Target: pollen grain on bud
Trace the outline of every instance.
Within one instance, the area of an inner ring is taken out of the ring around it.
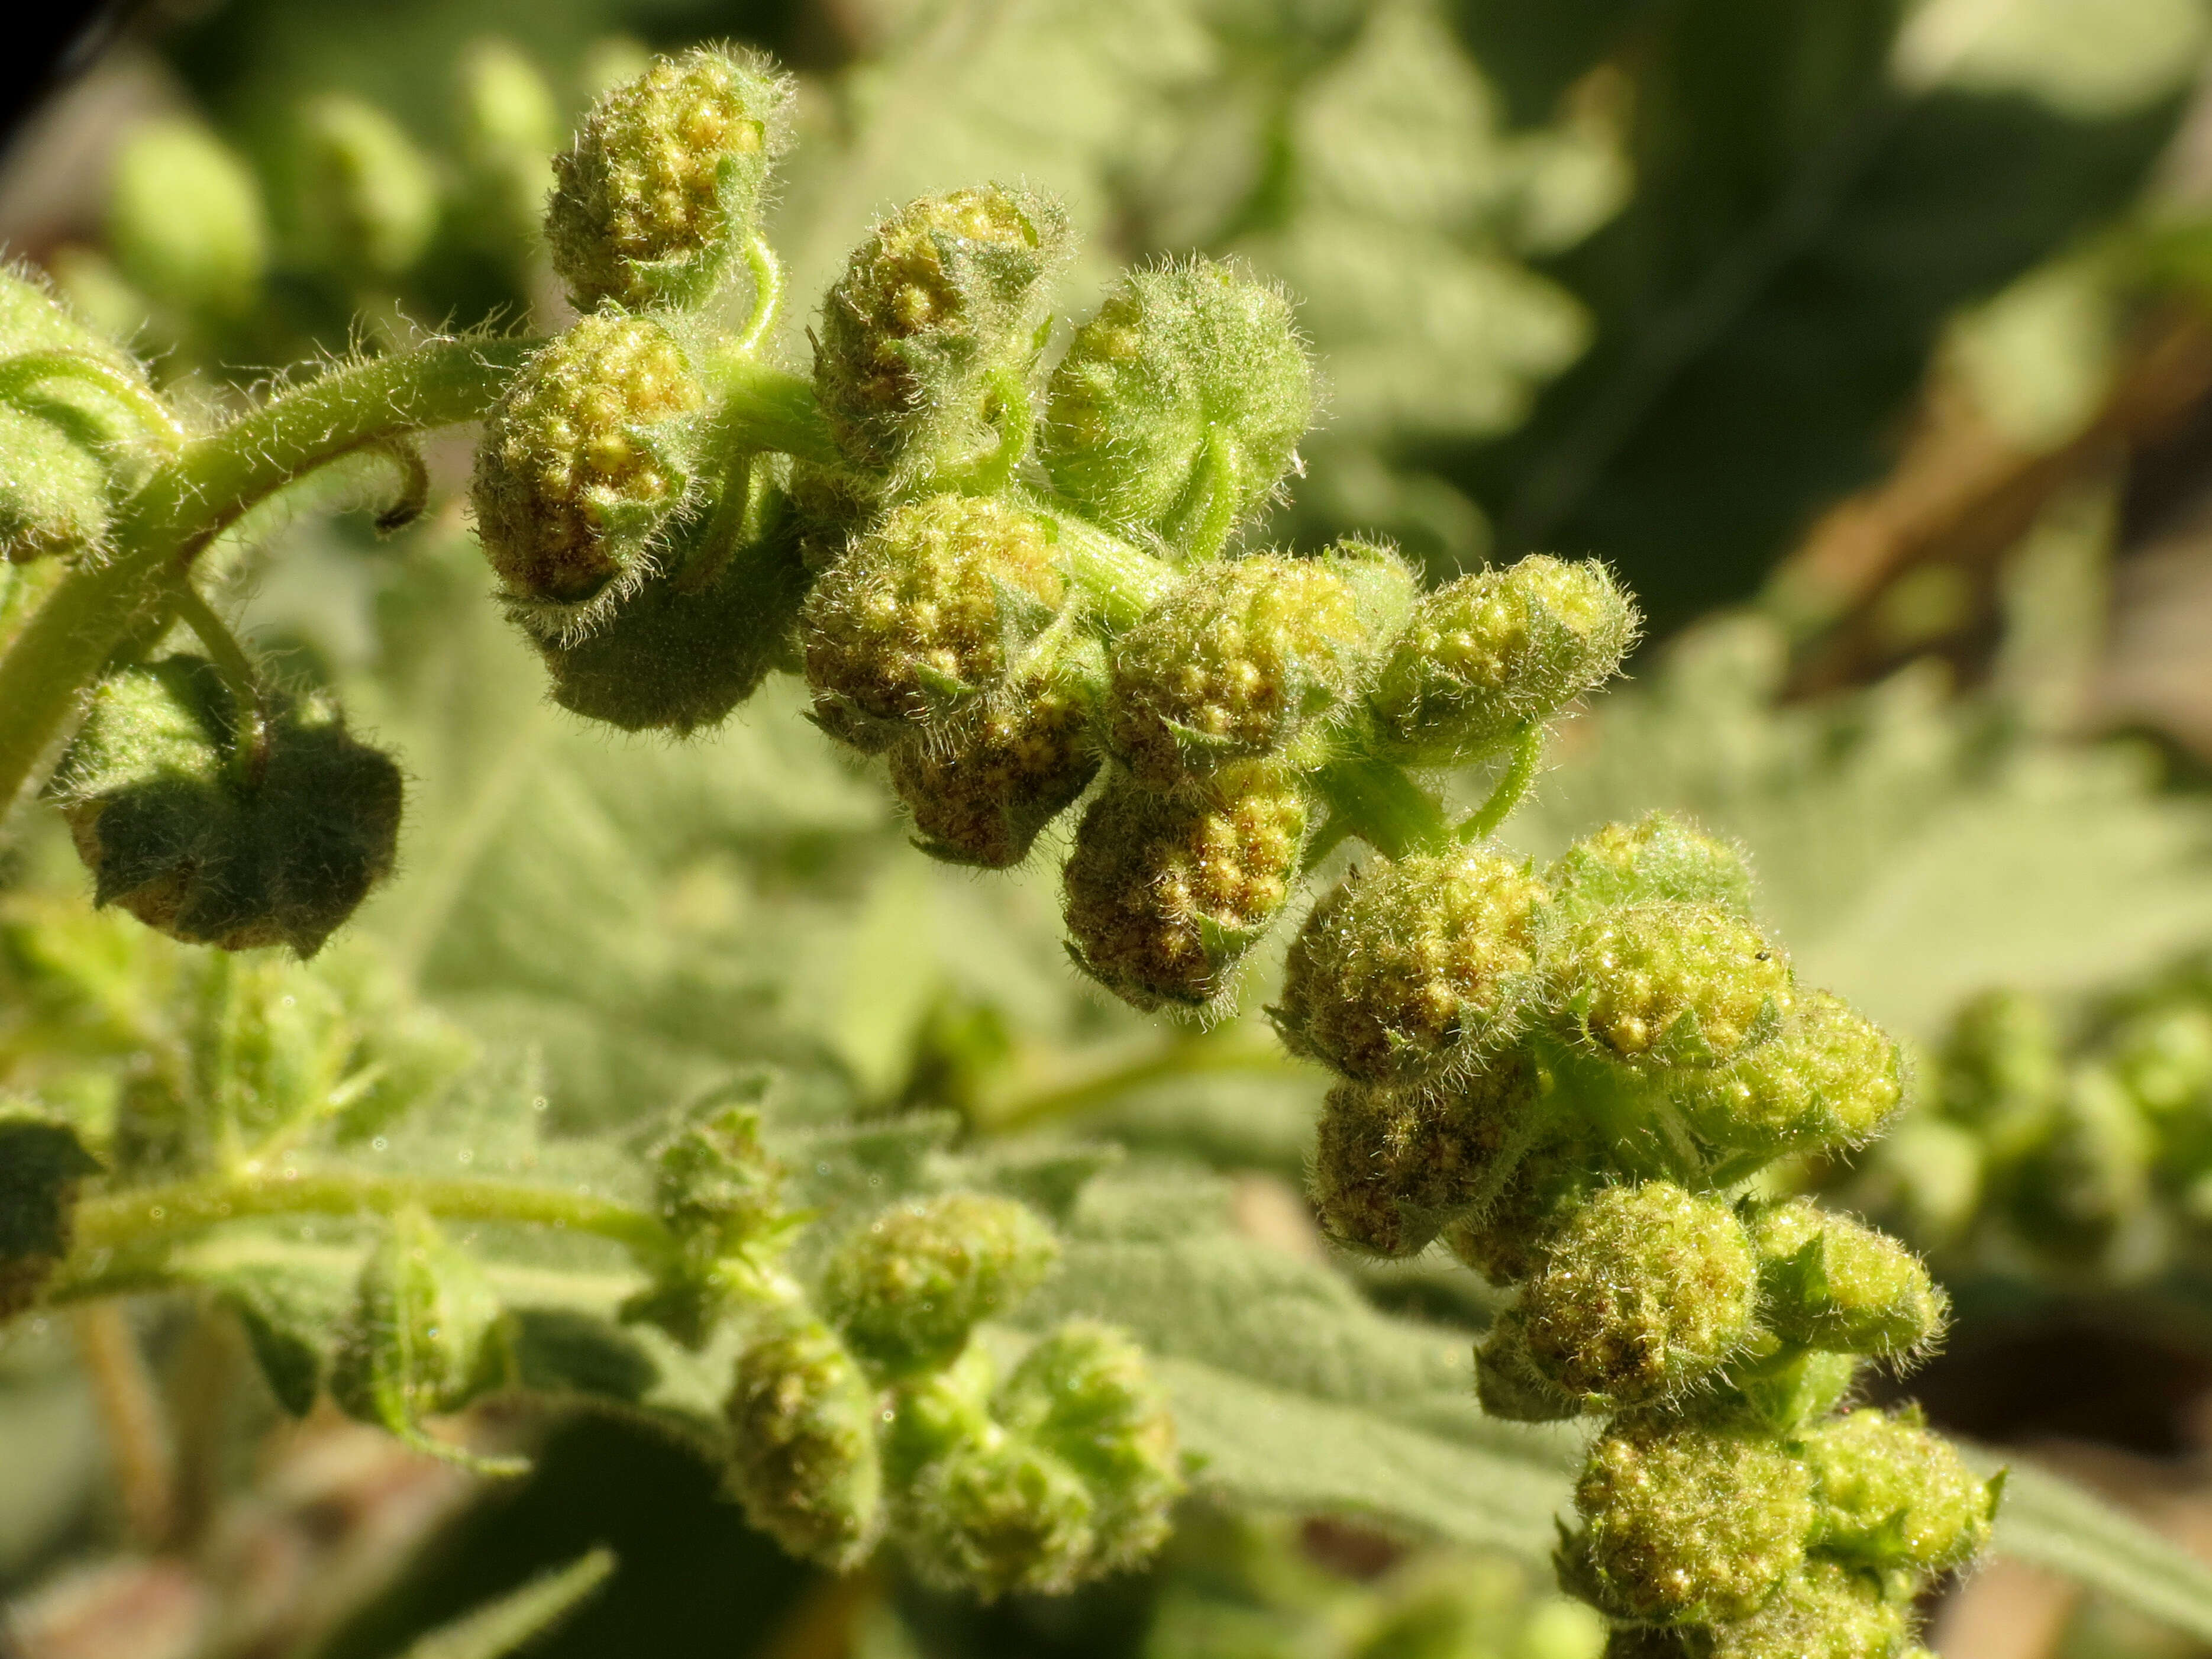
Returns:
[[[1296,878],[1308,823],[1307,805],[1294,780],[1271,768],[1255,766],[1222,774],[1203,795],[1160,795],[1116,779],[1085,811],[1064,872],[1065,912],[1072,955],[1084,971],[1139,1010],[1172,1005],[1201,1009],[1224,994],[1244,955],[1283,910]]]
[[[1336,705],[1353,685],[1381,632],[1403,614],[1389,595],[1410,598],[1413,577],[1401,560],[1382,550],[1358,545],[1318,558],[1261,554],[1190,568],[1113,650],[1107,717],[1109,742],[1140,785],[1164,790],[1211,775],[1221,767],[1282,753],[1308,724]]]
[[[674,58],[658,58],[641,75],[602,95],[590,111],[573,146],[555,160],[556,185],[544,227],[554,264],[580,312],[610,301],[634,308],[702,301],[754,232],[773,160],[784,145],[792,82],[754,54],[697,47]]]
[[[682,345],[657,321],[615,311],[586,316],[530,360],[487,423],[471,488],[471,499],[486,555],[510,598],[523,605],[562,607],[583,605],[618,584],[633,585],[650,572],[654,543],[684,504],[691,474],[684,437],[704,398]]]
[[[1635,607],[1601,563],[1532,555],[1510,568],[1470,574],[1431,592],[1417,606],[1369,698],[1389,752],[1410,763],[1442,764],[1476,757],[1510,741],[1523,722],[1546,718],[1615,673],[1640,624]]]
[[[1060,493],[1085,513],[1124,529],[1156,533],[1177,550],[1216,551],[1232,527],[1255,515],[1296,463],[1296,445],[1313,420],[1316,377],[1284,292],[1235,265],[1200,258],[1133,273],[1076,336],[1053,376],[1040,456]]]
[[[939,494],[906,503],[885,515],[817,581],[800,614],[807,673],[817,722],[839,738],[872,752],[981,702],[1026,663],[1029,649],[1065,609],[1069,591],[1043,527],[1034,517],[992,498]]]
[[[1543,987],[1539,951],[1548,894],[1525,862],[1486,848],[1373,860],[1352,872],[1309,916],[1288,953],[1282,1002],[1273,1016],[1286,1044],[1355,1079],[1380,1083],[1416,1084],[1492,1051],[1517,1033]]]

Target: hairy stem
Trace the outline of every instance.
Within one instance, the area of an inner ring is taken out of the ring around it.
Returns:
[[[124,1307],[112,1301],[76,1309],[70,1316],[80,1356],[112,1456],[128,1534],[140,1547],[157,1547],[169,1533],[172,1509],[172,1461],[159,1394]]]
[[[256,1171],[250,1167],[235,1175],[204,1176],[85,1200],[76,1211],[74,1256],[161,1241],[241,1218],[283,1215],[391,1213],[411,1204],[441,1218],[546,1226],[588,1233],[619,1243],[646,1261],[657,1262],[673,1247],[659,1220],[644,1212],[586,1194],[491,1180],[376,1176],[337,1170]]]
[[[735,350],[748,356],[753,355],[767,337],[781,313],[786,289],[783,270],[771,246],[763,236],[755,234],[747,244],[744,255],[754,282],[753,311],[733,343]]]
[[[1313,775],[1313,782],[1331,810],[1331,822],[1392,857],[1448,844],[1453,834],[1440,803],[1395,763],[1369,757],[1355,757],[1333,763]]]
[[[118,517],[111,556],[80,565],[58,586],[0,659],[0,807],[13,802],[87,687],[136,622],[167,605],[192,559],[222,532],[289,482],[331,461],[416,431],[479,417],[489,409],[532,345],[527,341],[449,340],[341,369],[287,392],[215,434],[187,443],[137,491]]]
[[[1544,732],[1540,722],[1524,722],[1516,737],[1506,769],[1484,804],[1459,826],[1458,837],[1462,842],[1478,842],[1495,833],[1526,795],[1534,781],[1541,756]]]
[[[1171,572],[1158,560],[1060,505],[1025,493],[1020,505],[1051,527],[1064,569],[1091,594],[1100,620],[1110,634],[1122,631],[1139,619],[1172,579]]]
[[[827,465],[841,465],[842,459],[809,380],[754,360],[744,349],[732,349],[719,352],[703,368],[719,401],[718,425],[726,442],[746,451],[773,451]]]
[[[265,769],[268,750],[267,724],[258,677],[241,644],[188,580],[179,584],[173,601],[177,613],[204,646],[233,702],[236,732],[230,762],[235,780],[249,788],[258,784]]]
[[[51,349],[18,354],[0,363],[0,398],[10,398],[46,379],[70,379],[90,386],[129,407],[146,434],[172,454],[183,447],[186,434],[181,423],[155,392],[118,367],[87,351]]]

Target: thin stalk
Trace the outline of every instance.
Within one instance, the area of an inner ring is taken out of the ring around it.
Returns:
[[[1234,527],[1239,492],[1237,487],[1235,442],[1218,426],[1208,432],[1205,447],[1205,475],[1208,494],[1206,510],[1194,535],[1190,552],[1194,560],[1208,560],[1220,553]]]
[[[75,1309],[70,1317],[82,1362],[112,1458],[129,1538],[143,1548],[157,1547],[168,1534],[172,1513],[173,1465],[159,1394],[124,1307],[110,1301]]]
[[[528,341],[448,340],[337,370],[288,392],[217,433],[187,443],[126,502],[114,527],[112,555],[72,569],[0,658],[0,808],[15,800],[87,688],[137,620],[165,606],[195,556],[226,528],[289,482],[327,463],[422,429],[480,417],[489,410],[532,346]]]
[[[783,270],[773,249],[764,237],[756,234],[748,244],[744,254],[754,280],[754,307],[745,325],[732,343],[735,351],[749,357],[755,354],[773,328],[781,311],[786,289]]]
[[[1119,632],[1138,622],[1173,579],[1171,571],[1160,561],[1056,502],[1024,492],[1021,505],[1052,528],[1063,568],[1091,595],[1100,619],[1109,632]]]
[[[130,409],[147,435],[171,454],[181,450],[187,439],[184,427],[163,400],[148,386],[116,365],[90,353],[64,349],[18,353],[0,362],[0,398],[7,398],[45,379],[73,379],[93,386]]]
[[[1483,805],[1460,824],[1456,836],[1462,843],[1480,841],[1494,833],[1525,797],[1533,782],[1541,756],[1544,730],[1539,722],[1524,722],[1516,735],[1506,769]]]
[[[660,1221],[647,1212],[586,1194],[489,1180],[376,1176],[342,1170],[256,1171],[250,1167],[235,1175],[203,1176],[85,1200],[76,1215],[75,1256],[174,1238],[234,1219],[265,1216],[390,1214],[411,1204],[441,1218],[561,1228],[609,1238],[647,1261],[659,1261],[672,1246]]]
[[[1149,1085],[1188,1077],[1230,1073],[1263,1074],[1303,1074],[1304,1070],[1274,1043],[1256,1044],[1235,1038],[1198,1036],[1180,1040],[1164,1050],[1104,1071],[1077,1082],[1021,1096],[981,1115],[990,1131],[997,1133],[1065,1118]]]
[[[732,443],[748,451],[772,451],[826,465],[840,465],[842,459],[809,380],[754,360],[740,350],[728,349],[718,353],[703,366],[719,401],[718,421]]]
[[[1396,764],[1373,757],[1358,756],[1334,762],[1312,775],[1312,781],[1331,809],[1333,824],[1340,821],[1347,830],[1393,857],[1449,844],[1453,832],[1440,803]]]
[[[266,769],[269,739],[266,715],[258,676],[241,644],[189,580],[179,583],[172,601],[178,615],[202,642],[231,697],[234,714],[234,738],[229,763],[235,781],[249,789],[258,784]]]

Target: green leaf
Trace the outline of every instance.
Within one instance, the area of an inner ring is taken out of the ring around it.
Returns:
[[[2204,1641],[2212,1641],[2212,1566],[2070,1480],[1986,1447],[1962,1445],[1969,1465],[1985,1476],[2008,1470],[1993,1541],[1999,1553],[2061,1575],[2112,1597],[2134,1611]]]
[[[0,1321],[29,1305],[70,1246],[71,1212],[80,1182],[102,1167],[82,1146],[75,1131],[66,1125],[27,1118],[0,1119]]]
[[[331,1370],[335,1332],[352,1304],[355,1273],[335,1270],[328,1260],[239,1261],[197,1274],[198,1280],[214,1288],[217,1301],[238,1316],[264,1377],[279,1404],[294,1417],[305,1417],[312,1408]]]
[[[567,1566],[543,1575],[494,1601],[433,1630],[410,1645],[400,1659],[500,1659],[553,1628],[592,1596],[615,1571],[618,1562],[611,1551],[602,1547],[588,1552]]]

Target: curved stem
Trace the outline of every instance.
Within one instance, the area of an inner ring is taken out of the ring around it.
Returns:
[[[1357,757],[1332,763],[1314,774],[1311,781],[1331,808],[1331,829],[1340,820],[1345,832],[1358,836],[1391,857],[1448,845],[1453,834],[1440,803],[1395,763],[1369,757]]]
[[[1055,502],[1028,492],[1020,493],[1021,507],[1045,523],[1053,533],[1063,569],[1088,592],[1108,632],[1119,632],[1137,622],[1172,580],[1171,571],[1159,560]]]
[[[1235,443],[1217,427],[1207,433],[1205,452],[1205,473],[1209,495],[1206,511],[1193,536],[1189,550],[1193,560],[1208,560],[1220,553],[1235,526],[1239,492],[1237,488]]]
[[[59,585],[0,659],[0,810],[13,802],[90,682],[138,618],[169,602],[176,580],[202,549],[253,507],[293,480],[334,460],[416,431],[479,417],[488,411],[532,345],[529,341],[447,340],[397,356],[347,367],[286,392],[218,433],[188,443],[126,503],[114,526],[114,553],[104,561],[81,564]]]
[[[52,378],[72,379],[88,384],[127,406],[147,434],[169,453],[175,453],[186,443],[186,431],[173,412],[153,390],[115,364],[88,352],[61,349],[18,353],[0,362],[0,398],[5,398],[40,380]]]
[[[781,313],[786,289],[783,270],[769,242],[757,234],[748,244],[744,254],[754,280],[754,301],[752,313],[733,343],[735,351],[750,357],[768,337]]]
[[[706,361],[702,368],[718,399],[717,420],[731,445],[750,451],[772,451],[823,464],[838,466],[842,459],[809,380],[754,360],[739,350],[724,349]]]
[[[392,463],[398,474],[398,492],[392,501],[376,514],[373,525],[379,536],[392,536],[416,520],[428,508],[431,484],[428,468],[417,447],[404,439],[393,439],[374,446]]]
[[[500,1181],[375,1176],[341,1170],[278,1170],[198,1177],[85,1200],[76,1209],[74,1255],[160,1241],[242,1218],[313,1214],[336,1215],[388,1214],[411,1205],[442,1218],[564,1228],[610,1238],[649,1262],[661,1261],[673,1246],[659,1220],[646,1212],[586,1194]]]
[[[1481,840],[1494,833],[1525,797],[1534,780],[1541,756],[1544,728],[1537,721],[1524,722],[1516,734],[1508,766],[1483,805],[1460,824],[1456,836],[1463,843]]]
[[[202,642],[233,700],[235,716],[234,736],[230,763],[238,781],[249,788],[258,784],[265,769],[269,738],[258,678],[241,644],[189,580],[179,582],[173,601],[176,612]]]

